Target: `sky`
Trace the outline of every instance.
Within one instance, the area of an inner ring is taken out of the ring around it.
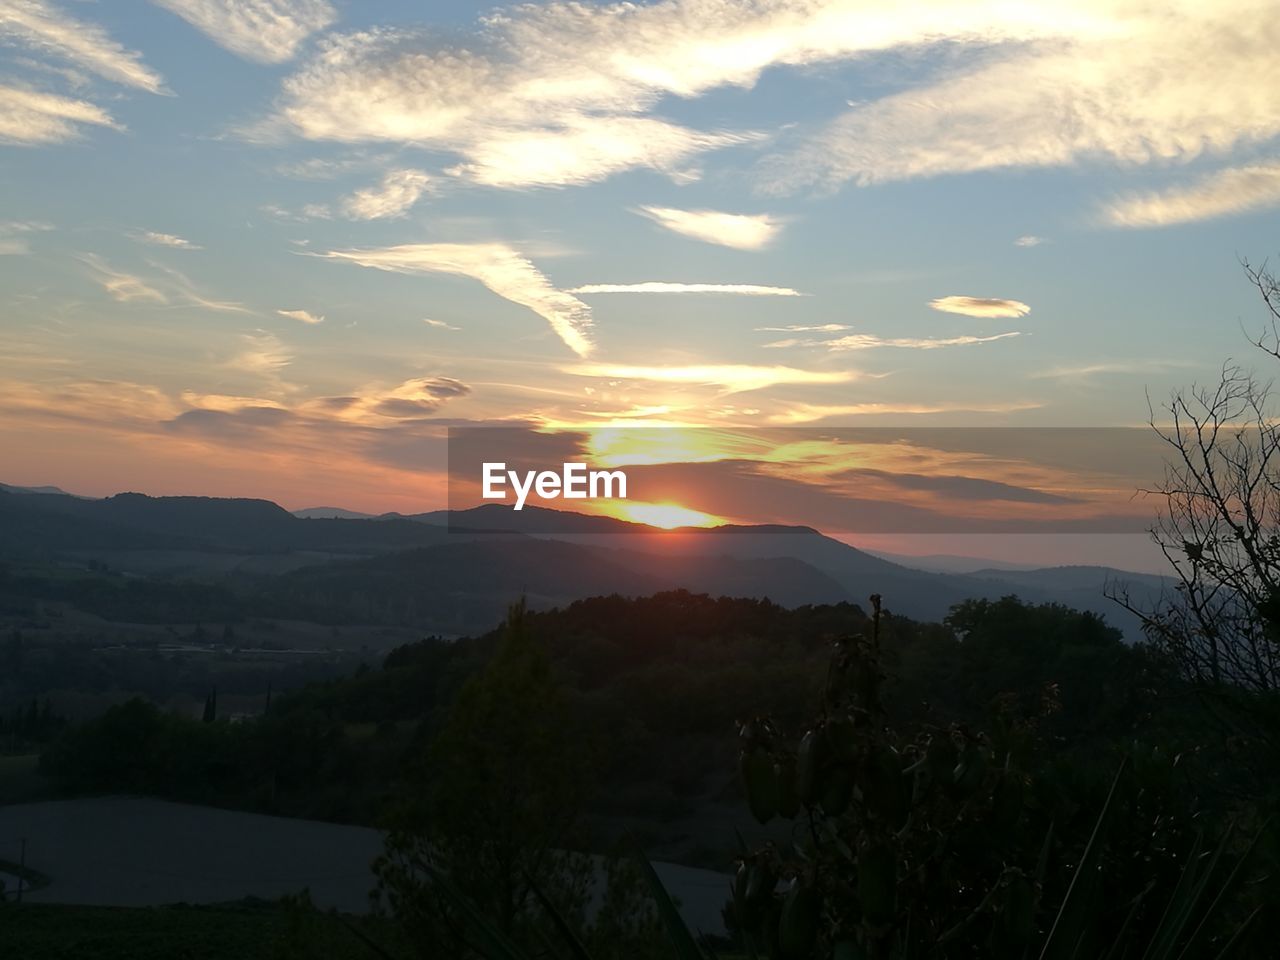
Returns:
[[[0,480],[105,495],[120,491],[266,497],[294,509],[327,503],[370,512],[423,510],[444,505],[442,434],[449,425],[512,423],[540,430],[665,425],[711,429],[1140,426],[1173,388],[1213,380],[1229,356],[1266,367],[1248,342],[1266,316],[1240,265],[1276,254],[1280,202],[1280,25],[1269,2],[1000,2],[924,0],[670,0],[654,3],[533,3],[504,7],[380,0],[0,0]]]

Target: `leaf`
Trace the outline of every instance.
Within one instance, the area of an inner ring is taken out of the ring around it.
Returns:
[[[1041,960],[1062,956],[1073,956],[1079,949],[1084,933],[1087,914],[1081,912],[1087,908],[1081,905],[1096,884],[1097,870],[1102,851],[1102,837],[1117,789],[1128,762],[1127,756],[1120,765],[1086,847],[1041,952]],[[1063,942],[1065,936],[1075,942],[1068,948]]]
[[[681,960],[707,960],[667,892],[653,867],[634,836],[630,840],[634,850],[635,860],[648,884],[677,956]]]
[[[533,879],[526,872],[525,879],[534,895],[551,919],[557,931],[568,946],[573,955],[580,960],[591,960],[590,955],[562,915]]]
[[[479,942],[475,945],[487,960],[532,960],[532,958],[502,933],[489,919],[485,917],[471,900],[457,888],[444,872],[430,864],[423,864],[433,882],[468,920],[468,928],[476,937]]]

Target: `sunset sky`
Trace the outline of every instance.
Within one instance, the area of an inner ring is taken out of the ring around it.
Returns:
[[[443,507],[441,432],[447,424],[508,422],[581,430],[587,425],[668,424],[721,427],[1134,426],[1175,386],[1213,379],[1227,356],[1262,363],[1245,338],[1261,329],[1263,309],[1239,266],[1280,252],[1280,21],[1271,2],[887,2],[695,0],[507,6],[356,0],[0,0],[0,481],[104,495],[120,491],[269,497],[292,509],[328,503],[372,512]]]

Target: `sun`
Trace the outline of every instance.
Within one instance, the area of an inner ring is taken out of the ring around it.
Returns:
[[[672,529],[682,527],[711,527],[724,524],[724,519],[713,515],[672,503],[647,503],[631,501],[614,501],[609,504],[609,513],[619,519],[665,529]]]

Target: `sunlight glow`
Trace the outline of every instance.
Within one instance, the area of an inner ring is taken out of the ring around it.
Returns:
[[[669,502],[656,503],[617,500],[603,502],[601,505],[607,514],[618,519],[668,530],[683,527],[711,527],[723,525],[727,522],[724,518]]]

